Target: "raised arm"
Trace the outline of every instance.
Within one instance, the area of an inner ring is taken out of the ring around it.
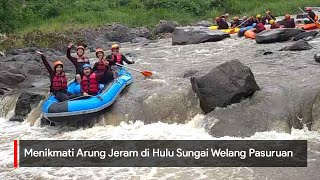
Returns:
[[[50,75],[51,79],[54,75],[54,71],[51,67],[46,58],[43,54],[42,52],[38,51],[35,52],[40,55],[41,55],[41,57],[42,61]]]
[[[75,66],[77,67],[77,59],[75,57],[71,56],[71,49],[73,45],[73,43],[69,43],[67,51],[67,57],[74,65]]]

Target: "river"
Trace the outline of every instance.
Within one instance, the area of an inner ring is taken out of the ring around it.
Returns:
[[[166,115],[165,107],[159,106],[156,112],[161,115],[155,115],[158,120],[148,121],[149,115],[143,115],[147,120],[137,118],[132,121],[119,119],[116,123],[108,123],[108,117],[91,128],[78,128],[55,126],[40,126],[36,108],[30,117],[24,123],[7,121],[13,109],[11,103],[2,103],[2,109],[7,108],[10,113],[5,117],[0,118],[0,128],[2,132],[0,136],[0,179],[128,179],[267,179],[278,179],[307,180],[320,179],[320,131],[309,131],[306,127],[302,129],[292,129],[290,133],[275,131],[257,132],[253,135],[245,138],[225,136],[219,138],[209,134],[204,127],[203,122],[205,115],[201,114],[198,105],[192,107],[188,116],[179,116],[180,120],[173,119],[174,115]],[[270,140],[308,140],[308,167],[300,168],[276,168],[242,167],[188,168],[157,168],[153,167],[147,168],[85,168],[43,168],[39,167],[29,168],[22,167],[13,169],[13,139],[56,140],[194,140],[235,140],[239,139]],[[171,46],[171,39],[163,39],[145,46],[129,44],[122,44],[122,52],[132,52],[136,54],[136,64],[131,66],[136,68],[154,71],[154,77],[150,79],[145,79],[137,73],[133,72],[135,81],[125,94],[118,98],[117,103],[137,101],[142,96],[149,100],[157,94],[161,96],[161,90],[169,94],[171,87],[175,87],[174,92],[183,91],[191,87],[189,79],[181,77],[188,70],[199,70],[206,72],[217,65],[235,58],[239,60],[250,67],[262,92],[276,93],[278,90],[275,85],[283,87],[300,88],[320,87],[319,77],[320,73],[319,66],[313,59],[313,55],[318,51],[320,39],[315,39],[309,42],[316,49],[300,52],[276,51],[289,43],[279,43],[264,45],[260,45],[251,40],[233,37],[219,42],[180,46]],[[173,102],[177,109],[184,105],[180,97],[171,97],[178,102]],[[266,51],[271,51],[275,53],[267,56],[261,54]],[[124,106],[132,111],[133,105],[128,104]],[[182,113],[185,111],[169,112],[174,113]],[[186,118],[181,121],[181,117]]]

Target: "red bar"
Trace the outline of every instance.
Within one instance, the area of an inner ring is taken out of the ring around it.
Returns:
[[[18,140],[14,140],[14,168],[18,168]]]

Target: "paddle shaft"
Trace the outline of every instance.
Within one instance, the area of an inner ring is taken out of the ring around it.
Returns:
[[[138,72],[142,73],[142,71],[136,69],[126,66],[116,63],[116,65],[130,69],[135,71]]]
[[[239,25],[234,28],[234,29],[239,27],[249,20],[249,18],[243,22]]]
[[[317,23],[311,18],[308,14],[308,18],[314,23]],[[306,13],[304,10],[299,7],[300,10],[304,13]]]

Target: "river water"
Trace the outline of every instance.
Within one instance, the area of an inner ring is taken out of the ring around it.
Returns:
[[[139,118],[134,121],[125,121],[113,124],[101,122],[90,128],[77,128],[56,126],[52,127],[40,127],[37,108],[24,123],[7,121],[12,113],[0,118],[0,128],[2,132],[0,136],[0,179],[137,179],[298,179],[320,179],[320,133],[316,131],[310,131],[306,128],[300,129],[292,129],[290,133],[286,133],[277,131],[257,132],[253,135],[245,138],[225,136],[218,138],[208,133],[203,126],[203,120],[205,116],[196,110],[184,119],[185,124],[180,121],[158,119],[158,122],[147,123]],[[44,168],[38,167],[13,169],[13,139],[56,140],[212,140],[216,139],[223,140],[245,139],[264,140],[308,140],[308,167],[302,168],[258,168],[236,167],[224,168],[220,167],[212,168],[87,168]],[[303,52],[276,51],[291,43],[279,43],[267,45],[258,45],[254,41],[233,37],[220,42],[181,46],[172,46],[170,39],[163,39],[156,43],[152,43],[145,46],[129,44],[122,44],[122,52],[132,52],[136,54],[136,64],[131,66],[140,69],[147,69],[154,72],[154,78],[146,80],[137,73],[133,72],[135,80],[126,94],[121,96],[117,102],[129,102],[125,99],[135,100],[127,96],[139,97],[148,95],[149,100],[157,92],[167,89],[171,86],[180,87],[182,92],[189,85],[190,81],[182,76],[188,70],[199,70],[206,72],[215,66],[232,59],[238,59],[251,68],[257,82],[263,91],[272,92],[278,91],[274,84],[284,87],[299,88],[318,87],[320,83],[318,79],[320,74],[319,65],[313,60],[313,56],[320,47],[318,38],[309,42],[315,49]],[[2,110],[7,106],[8,111],[12,111],[13,107],[10,103],[2,103]],[[266,51],[271,51],[275,53],[265,56],[261,54]],[[148,90],[152,93],[140,93]],[[145,88],[139,92],[139,87]],[[131,108],[130,104],[125,106]],[[167,118],[172,116],[162,116]]]

